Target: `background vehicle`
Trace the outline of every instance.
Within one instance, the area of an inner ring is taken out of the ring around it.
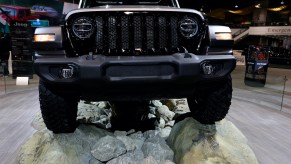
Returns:
[[[31,7],[31,11],[33,14],[38,16],[40,20],[45,20],[49,21],[49,24],[52,25],[60,25],[62,20],[62,15],[55,10],[54,8],[46,6],[35,5]]]
[[[58,17],[59,15],[59,14],[54,8],[45,6],[44,6],[35,5],[31,7],[31,12],[38,15],[42,16],[51,17]]]
[[[40,76],[39,94],[41,110],[47,128],[56,133],[63,132],[74,132],[76,125],[77,104],[79,100],[98,101],[102,100],[111,101],[135,101],[158,99],[187,97],[189,106],[193,117],[202,123],[211,124],[224,118],[228,111],[231,102],[232,92],[230,73],[235,67],[236,61],[232,54],[232,48],[233,42],[230,29],[224,26],[208,26],[206,17],[198,11],[190,9],[180,9],[177,1],[171,0],[143,0],[139,1],[123,0],[112,1],[80,0],[80,9],[69,12],[66,16],[64,26],[58,27],[37,28],[35,32],[35,41],[36,59],[34,64],[35,72]]]
[[[7,14],[12,20],[17,21],[24,21],[38,19],[38,17],[34,15],[31,14],[31,12],[30,8],[23,7],[19,6],[1,5],[0,4],[0,8],[2,9],[0,12],[0,16],[8,22],[10,22],[9,18],[7,18]],[[7,13],[5,15],[3,12],[3,11]]]
[[[270,47],[270,56],[269,61],[271,64],[275,64],[290,65],[291,63],[291,51],[290,49],[280,48]]]

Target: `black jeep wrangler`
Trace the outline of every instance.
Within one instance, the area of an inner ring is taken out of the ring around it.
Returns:
[[[232,93],[232,84],[230,74],[235,67],[236,61],[232,54],[233,41],[230,29],[224,26],[209,26],[205,14],[192,9],[180,8],[177,0],[80,0],[79,9],[71,11],[66,15],[64,25],[57,27],[51,27],[37,28],[34,35],[35,57],[34,69],[40,78],[39,90],[40,108],[47,128],[57,133],[73,132],[76,128],[77,105],[80,100],[93,101],[127,101],[178,98],[187,98],[190,110],[194,118],[205,124],[211,124],[224,118],[230,108]]]

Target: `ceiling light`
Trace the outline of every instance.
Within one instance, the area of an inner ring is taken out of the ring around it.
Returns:
[[[268,8],[267,10],[271,11],[275,11],[276,12],[281,11],[287,8],[287,6],[286,5],[282,5],[282,6],[274,8]]]
[[[281,5],[284,5],[284,0],[282,0],[281,3]]]
[[[204,6],[202,5],[200,9],[201,12],[203,12],[203,10]]]
[[[254,6],[257,8],[261,8],[261,4],[260,3]]]
[[[238,8],[238,5],[236,3],[235,8]]]

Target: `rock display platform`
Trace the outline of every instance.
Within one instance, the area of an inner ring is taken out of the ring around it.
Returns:
[[[149,107],[151,112],[148,118],[157,117],[156,130],[151,130],[143,132],[131,130],[129,131],[117,131],[111,132],[105,128],[110,128],[110,110],[106,102],[93,103],[87,104],[83,102],[79,104],[78,119],[81,123],[74,133],[66,134],[54,134],[46,128],[39,113],[36,116],[32,124],[33,127],[38,130],[22,147],[18,156],[18,160],[20,164],[52,164],[56,163],[69,164],[99,164],[103,163],[114,164],[168,164],[177,163],[181,164],[204,163],[258,163],[254,154],[247,144],[247,140],[243,135],[231,122],[224,120],[218,122],[214,125],[203,125],[191,118],[187,118],[179,122],[174,125],[173,117],[173,113],[182,113],[188,111],[185,101],[179,100],[173,100],[169,101],[152,101]]]
[[[174,150],[174,162],[181,164],[197,164],[203,163],[207,164],[212,163],[227,163],[234,164],[232,163],[251,164],[257,164],[258,162],[255,155],[251,149],[247,144],[247,140],[243,134],[229,121],[225,120],[218,122],[214,125],[204,125],[200,123],[192,118],[186,118],[186,119],[176,124],[173,128],[170,135],[167,140],[168,145]]]

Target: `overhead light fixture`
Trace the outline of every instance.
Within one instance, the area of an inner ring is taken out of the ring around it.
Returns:
[[[201,12],[203,12],[203,10],[204,6],[202,5],[200,9]]]
[[[261,8],[261,4],[259,3],[256,5],[254,6],[257,8]]]
[[[238,8],[238,5],[236,3],[235,8]]]
[[[284,0],[282,0],[281,3],[281,5],[284,5]]]
[[[287,8],[287,5],[282,5],[282,6],[274,8],[268,8],[267,10],[271,11],[275,11],[276,12],[281,11]]]

